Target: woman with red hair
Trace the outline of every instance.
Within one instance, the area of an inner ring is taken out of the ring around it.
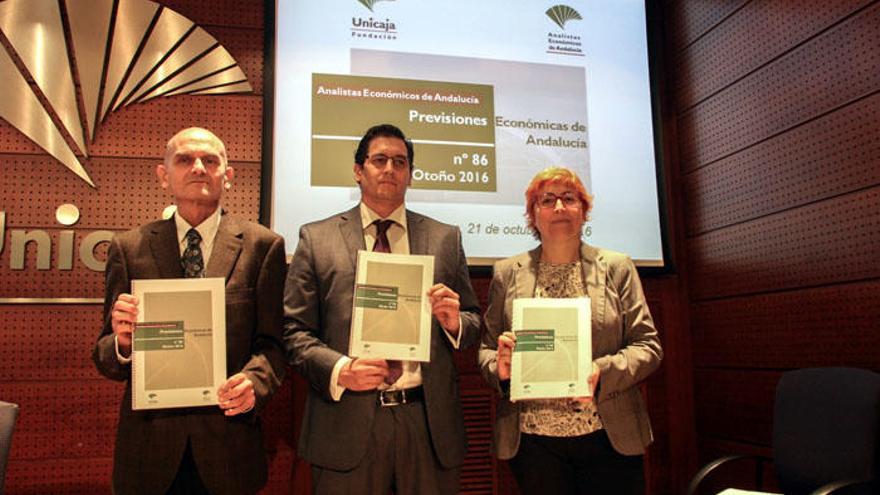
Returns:
[[[529,228],[541,244],[533,250],[495,263],[485,320],[487,331],[483,336],[479,357],[483,378],[500,393],[494,433],[494,446],[497,457],[508,460],[523,494],[644,494],[643,453],[653,439],[647,412],[638,385],[661,364],[662,350],[633,261],[626,255],[588,245],[580,239],[594,201],[575,173],[567,168],[553,167],[536,174],[526,192],[526,214]],[[590,380],[592,397],[511,402],[508,395],[512,352],[517,342],[511,326],[513,299],[534,297],[555,298],[583,298],[591,307],[593,370]]]

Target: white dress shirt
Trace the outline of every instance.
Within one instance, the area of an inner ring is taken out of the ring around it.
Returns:
[[[218,207],[213,213],[200,224],[194,227],[201,237],[200,245],[203,256],[204,266],[207,268],[221,218],[221,208]],[[175,213],[174,217],[179,245],[181,258],[187,246],[186,235],[190,228],[194,228],[188,222],[179,215]]]

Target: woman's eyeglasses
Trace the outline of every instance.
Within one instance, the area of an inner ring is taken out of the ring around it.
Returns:
[[[555,208],[557,201],[561,200],[563,205],[566,207],[580,206],[581,202],[580,197],[574,192],[569,191],[558,195],[549,192],[542,194],[538,200],[538,205],[542,208]]]

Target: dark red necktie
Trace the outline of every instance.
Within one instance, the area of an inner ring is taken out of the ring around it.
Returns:
[[[387,231],[394,222],[391,220],[377,220],[372,223],[376,226],[376,240],[373,247],[373,252],[391,253],[390,244],[387,235]],[[398,360],[388,360],[389,370],[389,374],[385,379],[385,383],[390,385],[396,382],[402,374],[402,362]]]
[[[391,220],[377,220],[372,223],[376,226],[376,239],[372,250],[376,252],[391,253],[390,244],[387,235],[387,231],[394,222]]]

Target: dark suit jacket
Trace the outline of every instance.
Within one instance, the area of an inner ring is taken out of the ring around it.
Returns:
[[[242,370],[255,385],[256,406],[254,411],[228,419],[217,406],[146,411],[131,411],[131,386],[127,383],[121,404],[114,461],[113,485],[115,494],[164,494],[176,474],[188,439],[201,478],[213,495],[254,493],[266,483],[267,467],[257,413],[281,382],[285,366],[281,336],[282,314],[282,288],[285,264],[284,239],[261,226],[223,214],[206,269],[206,277],[226,277],[227,377]],[[102,374],[114,380],[130,381],[130,365],[119,364],[115,351],[110,315],[111,306],[120,293],[130,293],[132,279],[183,278],[174,219],[151,223],[116,236],[110,244],[106,273],[104,326],[93,353],[95,364]]]
[[[334,402],[329,394],[330,377],[335,363],[348,352],[357,250],[366,250],[359,208],[301,227],[299,243],[289,270],[285,291],[285,341],[292,365],[311,383],[299,443],[299,454],[316,466],[337,470],[349,470],[358,465],[366,452],[377,407],[377,393],[346,391],[339,402]],[[421,364],[429,433],[438,461],[446,468],[461,465],[466,451],[466,441],[458,389],[458,377],[453,358],[453,347],[435,318],[432,327],[431,362]],[[478,341],[480,321],[478,302],[471,286],[459,229],[407,210],[408,235],[411,254],[435,255],[434,283],[443,283],[460,295],[462,327],[461,349]]]
[[[640,455],[653,439],[647,410],[637,385],[659,366],[663,353],[636,269],[630,258],[623,254],[582,244],[580,258],[591,306],[592,340],[593,358],[600,370],[600,379],[596,401],[599,415],[614,449],[624,455]],[[496,263],[489,293],[489,305],[485,316],[486,332],[483,336],[479,357],[482,373],[489,384],[506,396],[498,378],[496,354],[498,335],[511,329],[513,299],[534,297],[541,247]],[[499,400],[494,435],[494,447],[499,459],[511,459],[518,450],[520,438],[518,405],[507,400]]]

